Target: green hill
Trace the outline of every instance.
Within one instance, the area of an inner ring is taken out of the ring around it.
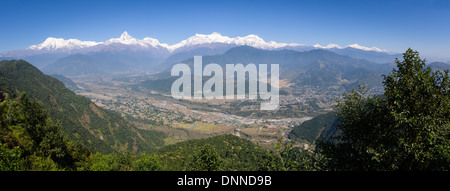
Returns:
[[[323,135],[325,135],[330,129],[337,119],[337,118],[336,114],[332,113],[327,113],[314,117],[313,119],[306,121],[300,125],[294,127],[292,131],[288,134],[290,139],[299,140],[305,140],[309,142],[309,143],[313,143],[317,140],[316,139]]]
[[[164,142],[165,134],[154,131],[149,131],[139,130],[130,124],[118,114],[100,108],[93,103],[87,98],[77,95],[73,92],[65,87],[63,83],[52,77],[46,75],[30,64],[22,60],[5,61],[0,61],[0,91],[8,94],[10,98],[15,98],[22,92],[26,92],[31,99],[38,100],[48,112],[51,118],[54,122],[61,121],[62,130],[71,140],[75,140],[80,142],[94,152],[109,153],[121,150],[143,151],[150,150],[158,146],[162,146]]]
[[[220,169],[229,170],[257,170],[261,168],[259,165],[263,165],[262,160],[269,152],[261,147],[260,147],[248,140],[232,135],[228,134],[202,139],[197,139],[181,142],[158,149],[157,153],[160,158],[163,159],[163,165],[165,165],[168,170],[191,170],[192,166],[196,166],[192,162],[194,159],[196,153],[205,148],[205,145],[209,145],[215,151],[213,151],[220,159]]]
[[[325,161],[320,155],[295,147],[290,143],[284,143],[280,141],[274,149],[276,151],[270,151],[263,148],[246,139],[240,138],[234,135],[226,134],[207,138],[190,140],[163,147],[157,150],[154,156],[157,156],[161,166],[166,170],[190,170],[203,171],[207,170],[232,171],[269,171],[273,170],[277,171],[296,170],[317,170],[322,169]]]

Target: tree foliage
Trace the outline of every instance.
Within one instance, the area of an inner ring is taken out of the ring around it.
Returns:
[[[212,171],[219,170],[222,164],[222,160],[217,152],[214,147],[209,144],[205,144],[203,147],[194,154],[193,159],[191,166],[192,170],[207,171]]]
[[[397,66],[390,75],[384,77],[384,83],[385,92],[384,96],[367,96],[367,89],[363,86],[344,95],[344,99],[339,101],[337,108],[339,133],[335,143],[321,143],[322,153],[333,159],[330,168],[338,170],[450,170],[449,154],[450,148],[450,82],[447,71],[432,71],[429,67],[425,67],[425,61],[420,58],[418,52],[408,49],[403,55],[404,61],[396,60]]]
[[[268,171],[322,171],[326,170],[327,164],[327,159],[321,153],[311,152],[294,146],[294,142],[283,142],[280,138],[275,146],[275,150],[266,155],[263,159],[259,170]]]
[[[84,147],[69,141],[62,133],[59,125],[52,122],[47,113],[38,102],[29,99],[25,93],[22,93],[17,100],[10,100],[7,95],[3,95],[4,100],[0,104],[0,133],[1,137],[0,144],[0,153],[1,157],[0,170],[65,170],[74,169],[76,163],[82,161],[90,152]]]

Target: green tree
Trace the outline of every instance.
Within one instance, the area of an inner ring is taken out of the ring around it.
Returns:
[[[161,165],[158,160],[158,156],[156,155],[152,155],[142,154],[138,156],[138,158],[132,161],[132,167],[133,171],[152,171],[161,170],[163,169]]]
[[[15,147],[11,149],[10,149],[4,144],[0,143],[0,171],[14,171],[25,170],[25,162],[26,162],[21,156],[21,151],[19,147]]]
[[[25,93],[21,93],[19,97],[15,100],[10,100],[6,94],[1,94],[0,111],[0,170],[71,170],[76,169],[77,163],[81,163],[90,153],[86,148],[80,145],[69,142],[60,129],[60,124],[54,124],[50,119],[47,113],[38,102],[29,99]]]
[[[429,67],[425,67],[425,61],[420,59],[418,52],[408,49],[403,55],[403,62],[396,59],[397,67],[389,76],[384,76],[384,84],[385,92],[384,96],[367,96],[367,89],[363,86],[344,95],[344,99],[339,101],[336,111],[338,115],[338,134],[333,143],[321,143],[319,147],[324,154],[333,159],[330,164],[332,169],[341,170],[450,170],[450,165],[449,161],[450,153],[450,83],[448,71],[432,71]]]
[[[203,147],[194,154],[193,160],[190,166],[192,170],[201,171],[213,171],[220,170],[222,164],[222,160],[221,158],[214,147],[209,144],[205,144]]]
[[[262,161],[262,165],[259,170],[266,171],[311,171],[326,170],[327,163],[327,159],[321,153],[317,153],[308,151],[301,148],[295,147],[293,142],[282,142],[282,139],[279,139],[277,144],[275,146],[275,152],[271,152],[263,156]]]
[[[90,171],[131,171],[132,169],[132,154],[129,152],[124,151],[126,152],[121,152],[112,154],[108,154],[108,155],[97,153],[91,157],[87,160],[85,165],[84,168],[80,168],[79,170]]]
[[[449,170],[449,161],[447,160],[449,156],[450,146],[450,80],[448,74],[449,70],[441,71],[432,71],[430,67],[425,67],[425,60],[421,60],[418,52],[409,49],[404,55],[404,61],[400,62],[396,60],[398,69],[393,71],[391,75],[387,76],[384,81],[386,100],[390,112],[396,123],[393,126],[393,136],[399,141],[395,144],[400,152],[397,159],[398,163],[398,168],[412,170],[445,169]]]

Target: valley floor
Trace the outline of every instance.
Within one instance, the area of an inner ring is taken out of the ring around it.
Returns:
[[[309,94],[301,94],[304,96],[282,95],[280,110],[272,114],[264,114],[255,107],[258,103],[222,100],[175,100],[171,96],[152,91],[139,91],[132,88],[135,82],[127,82],[111,79],[73,78],[72,80],[81,88],[76,93],[87,97],[100,107],[120,113],[139,128],[145,130],[154,130],[166,133],[168,136],[165,140],[165,145],[187,140],[214,136],[224,134],[232,134],[252,141],[268,149],[272,149],[279,139],[288,140],[288,135],[292,128],[320,113],[330,111],[330,109],[323,109],[319,106],[299,107],[299,105],[306,106],[300,102],[312,101],[304,97],[325,100],[318,103],[324,107],[328,107],[333,104],[332,94],[314,97]],[[306,147],[310,146],[305,142],[298,142],[295,146]],[[282,113],[292,113],[286,116]]]

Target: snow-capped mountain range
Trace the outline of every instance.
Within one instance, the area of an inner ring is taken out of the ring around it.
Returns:
[[[275,49],[290,46],[302,46],[304,45],[296,44],[292,43],[292,44],[283,43],[279,43],[272,41],[267,42],[258,36],[253,34],[243,37],[239,37],[231,38],[227,36],[223,36],[215,31],[214,33],[207,35],[201,34],[197,34],[189,38],[178,43],[167,47],[169,51],[173,52],[180,48],[185,47],[194,46],[204,44],[211,44],[218,43],[234,45],[239,46],[245,46],[243,45],[251,46],[256,48],[265,49]]]
[[[209,34],[197,34],[186,39],[178,43],[170,45],[153,38],[147,37],[140,39],[130,36],[126,31],[121,34],[119,38],[112,38],[103,42],[87,41],[49,37],[45,41],[40,44],[30,46],[24,49],[8,51],[0,53],[0,60],[7,59],[22,59],[32,64],[45,72],[50,74],[55,73],[69,75],[82,75],[96,71],[100,71],[105,74],[120,73],[130,73],[144,71],[160,71],[177,63],[185,61],[197,55],[205,56],[223,54],[233,48],[244,46],[248,46],[267,51],[277,51],[285,49],[301,52],[317,49],[324,49],[341,55],[348,56],[358,59],[363,59],[377,63],[383,63],[392,62],[398,55],[391,54],[386,50],[375,47],[367,47],[356,44],[345,46],[340,46],[336,44],[331,44],[324,46],[319,44],[311,45],[306,45],[294,43],[280,43],[273,41],[266,41],[258,36],[253,34],[242,37],[228,37],[216,32]]]
[[[70,39],[66,40],[62,38],[60,38],[48,37],[43,43],[36,45],[32,45],[27,48],[27,49],[31,50],[40,51],[50,51],[65,50],[69,51],[69,50],[86,48],[89,47],[97,45],[99,43],[91,41],[83,41],[76,39]]]
[[[59,52],[69,52],[83,49],[87,49],[91,51],[96,50],[96,49],[92,47],[97,47],[97,50],[109,45],[119,44],[132,46],[136,46],[144,48],[150,48],[148,47],[159,48],[166,48],[170,47],[166,44],[161,43],[156,39],[147,37],[143,39],[137,39],[131,36],[125,31],[119,38],[112,38],[104,42],[83,41],[76,39],[70,39],[66,40],[61,38],[48,37],[43,43],[36,45],[32,45],[24,50],[39,51],[45,51],[50,52],[48,51]]]
[[[331,44],[324,46],[319,44],[311,45],[307,45],[292,43],[279,43],[272,41],[267,42],[258,36],[253,34],[248,35],[244,37],[232,37],[224,36],[219,33],[215,32],[208,35],[202,34],[197,34],[176,44],[170,45],[163,43],[156,39],[148,37],[142,39],[138,39],[131,36],[125,31],[121,35],[119,38],[112,38],[104,42],[84,41],[76,39],[68,39],[49,37],[42,43],[37,45],[32,45],[23,50],[7,51],[0,54],[1,57],[18,57],[34,55],[42,53],[56,52],[71,53],[90,51],[100,51],[110,45],[125,45],[143,48],[149,48],[166,49],[171,53],[175,53],[184,48],[196,46],[210,46],[213,44],[223,44],[235,46],[241,46],[245,45],[267,50],[284,48],[291,49],[304,47],[327,49],[342,49],[350,47],[356,49],[367,51],[384,52],[389,52],[386,50],[375,47],[367,47],[356,44],[345,46],[340,46],[336,44]],[[16,55],[18,52],[21,54]]]

